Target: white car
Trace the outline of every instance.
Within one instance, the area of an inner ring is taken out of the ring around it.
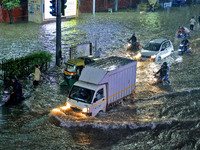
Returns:
[[[174,52],[174,48],[171,41],[167,39],[163,39],[165,38],[161,39],[154,39],[150,41],[147,43],[136,57],[139,57],[140,55],[141,60],[145,60],[150,59],[157,61],[156,62],[170,55]]]

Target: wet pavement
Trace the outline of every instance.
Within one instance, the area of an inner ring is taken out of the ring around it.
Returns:
[[[0,107],[0,149],[145,149],[196,149],[200,149],[199,119],[200,113],[200,91],[199,72],[200,30],[195,25],[195,30],[191,32],[191,36],[190,40],[192,48],[192,56],[179,56],[175,54],[157,63],[151,62],[138,62],[137,70],[136,99],[129,97],[126,101],[107,112],[102,114],[95,118],[85,117],[80,114],[76,113],[72,115],[66,113],[54,115],[50,114],[52,109],[59,106],[64,105],[68,92],[69,88],[59,86],[63,79],[62,77],[64,65],[59,68],[54,66],[54,58],[50,69],[44,74],[41,85],[35,89],[30,88],[32,80],[28,78],[19,81],[21,82],[25,91],[26,100],[20,106],[4,107]],[[151,39],[159,37],[165,37],[171,40],[176,51],[181,40],[176,38],[175,35],[179,25],[188,27],[190,18],[200,14],[200,5],[193,5],[195,6],[168,9],[155,12],[140,12],[136,10],[129,10],[128,12],[108,13],[97,13],[95,17],[90,14],[80,14],[78,21],[72,20],[62,22],[62,44],[63,54],[68,56],[70,46],[89,41],[93,43],[93,50],[95,41],[97,41],[97,46],[102,48],[104,57],[114,55],[132,58],[131,54],[126,51],[127,40],[135,31],[142,46]],[[45,50],[55,54],[55,23],[49,23],[41,25],[30,23],[18,22],[11,25],[4,23],[0,24],[0,43],[1,50],[0,59],[5,58],[24,56],[28,53],[40,50]],[[170,73],[169,78],[172,83],[163,85],[155,84],[155,80],[153,73],[158,70],[163,61],[167,61],[170,66]]]

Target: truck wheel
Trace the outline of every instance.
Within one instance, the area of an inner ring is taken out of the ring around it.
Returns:
[[[96,117],[100,117],[104,116],[105,112],[104,114],[103,110],[102,110],[98,112],[96,116]]]

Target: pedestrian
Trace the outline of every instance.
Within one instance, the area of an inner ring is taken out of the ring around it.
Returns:
[[[41,74],[41,72],[38,67],[38,65],[35,65],[35,73],[33,73],[34,77],[33,86],[35,87],[39,85],[40,78]]]
[[[168,64],[167,66],[167,62],[165,62],[161,65],[166,69],[166,75],[164,79],[165,82],[170,83],[169,78],[168,80],[169,72],[170,70]]]
[[[195,22],[196,22],[193,16],[190,21],[190,30],[193,30]]]
[[[11,94],[10,99],[12,103],[19,103],[22,99],[21,100],[22,96],[22,91],[21,84],[16,80],[18,79],[14,78],[12,80],[12,86],[13,88]]]
[[[101,52],[102,54],[102,49],[100,47],[96,52],[95,50],[94,56],[98,58],[101,58],[102,56]]]
[[[158,78],[159,82],[162,83],[164,82],[162,81],[164,81],[167,74],[167,70],[166,66],[162,65],[160,69],[155,73],[155,77],[157,74],[160,74]]]

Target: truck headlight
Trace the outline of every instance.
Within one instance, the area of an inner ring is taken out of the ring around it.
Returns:
[[[85,113],[89,112],[89,108],[84,108],[81,110]]]
[[[138,59],[142,56],[141,53],[139,53],[134,57],[137,59]]]
[[[156,57],[156,55],[152,55],[151,58],[151,59],[155,59]]]

